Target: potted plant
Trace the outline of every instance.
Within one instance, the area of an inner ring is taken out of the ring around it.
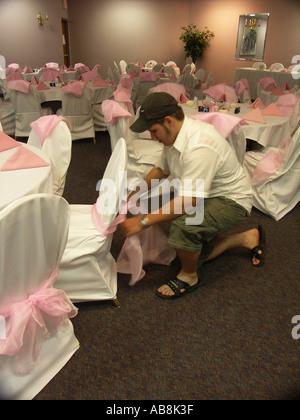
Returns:
[[[194,64],[201,57],[204,50],[209,44],[209,40],[216,35],[206,27],[203,31],[198,30],[195,24],[191,23],[186,27],[180,27],[184,30],[179,39],[183,41],[185,45],[184,49],[186,53],[185,58],[191,57]]]

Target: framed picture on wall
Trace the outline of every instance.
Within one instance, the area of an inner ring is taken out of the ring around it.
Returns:
[[[265,13],[263,14],[258,14],[240,15],[239,21],[236,50],[236,60],[244,60],[263,61],[264,57],[265,46],[268,22],[269,17],[269,13]]]
[[[68,9],[67,0],[62,0],[62,8],[67,10]]]

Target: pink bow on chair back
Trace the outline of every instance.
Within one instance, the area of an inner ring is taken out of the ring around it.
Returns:
[[[39,289],[22,301],[15,302],[0,309],[0,313],[6,320],[6,334],[5,339],[0,339],[0,355],[7,355],[15,357],[15,368],[17,373],[21,374],[25,374],[31,371],[39,362],[39,356],[44,342],[49,337],[50,333],[58,330],[61,326],[65,319],[77,316],[77,309],[71,302],[63,290],[58,290],[51,287],[57,279],[59,272],[58,267],[42,285]]]

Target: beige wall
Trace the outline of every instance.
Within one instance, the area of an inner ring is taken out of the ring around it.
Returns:
[[[100,63],[105,77],[108,67],[113,65],[113,61],[125,60],[129,62],[154,60],[161,61],[175,60],[182,69],[185,62],[183,44],[179,39],[181,28],[191,22],[196,23],[199,28],[209,27],[217,36],[211,40],[210,45],[197,65],[203,67],[207,72],[212,70],[214,74],[214,83],[224,81],[231,85],[235,68],[252,65],[252,62],[235,60],[235,53],[239,14],[270,12],[270,17],[266,43],[265,61],[268,65],[278,61],[289,67],[293,55],[300,55],[300,0],[119,0],[68,0],[68,12],[62,9],[62,0],[0,0],[0,55],[4,55],[8,62],[17,62],[22,66],[40,67],[47,61],[58,61],[61,65],[63,61],[61,26],[61,18],[68,16],[71,40],[71,63],[83,62],[90,66]],[[40,9],[43,14],[47,12],[49,16],[49,23],[41,28],[37,23],[36,14]]]
[[[17,62],[22,68],[26,65],[33,67],[41,67],[46,62],[51,61],[63,63],[63,54],[61,20],[62,17],[67,17],[67,13],[62,7],[62,0],[0,0],[0,55],[5,56],[7,64]],[[40,10],[43,16],[47,13],[49,17],[48,23],[41,27],[37,22],[36,15]]]
[[[235,67],[247,67],[252,66],[253,61],[235,61],[235,54],[239,17],[240,14],[261,13],[270,13],[266,42],[264,61],[268,67],[275,62],[281,62],[287,67],[291,64],[292,56],[300,54],[300,0],[200,0],[190,0],[190,21],[196,24],[200,28],[207,26],[215,33],[215,38],[211,41],[210,46],[205,52],[198,65],[206,69],[206,71],[212,70],[214,74],[214,83],[225,82],[231,84],[233,80],[233,76]]]
[[[145,62],[152,59],[159,62],[173,60],[178,61],[180,65],[184,65],[184,56],[182,52],[182,43],[178,40],[181,32],[180,27],[188,23],[189,11],[189,0],[183,0],[100,0],[86,0],[82,8],[82,0],[71,0],[69,8],[71,39],[71,49],[73,53],[73,62],[82,61],[91,66],[99,62],[103,67],[103,74],[106,74],[108,67],[113,65],[113,61],[118,61],[122,59],[129,63],[138,61]]]

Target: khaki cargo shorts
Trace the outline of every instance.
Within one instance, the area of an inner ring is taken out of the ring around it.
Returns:
[[[192,252],[201,252],[199,263],[204,262],[209,256],[213,250],[212,240],[227,231],[236,226],[246,219],[249,215],[248,211],[240,205],[233,201],[225,197],[212,198],[204,199],[204,217],[203,222],[199,225],[186,225],[186,219],[187,215],[180,216],[172,221],[170,228],[168,243],[170,247],[176,248]]]

